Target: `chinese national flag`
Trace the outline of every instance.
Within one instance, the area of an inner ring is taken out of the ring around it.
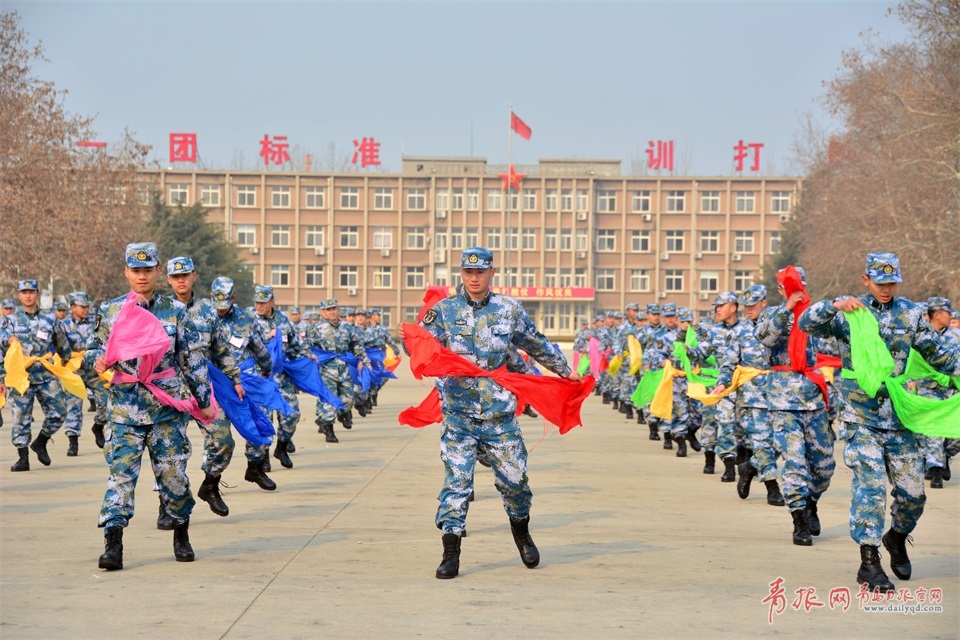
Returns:
[[[527,140],[530,140],[532,133],[532,129],[515,114],[511,112],[511,128],[521,137]]]

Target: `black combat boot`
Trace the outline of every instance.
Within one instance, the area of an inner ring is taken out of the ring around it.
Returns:
[[[102,450],[105,445],[104,424],[102,423],[95,422],[92,428],[92,432],[94,436],[96,446]]]
[[[857,584],[866,584],[871,591],[876,590],[882,593],[886,593],[895,589],[894,585],[890,582],[880,562],[880,556],[878,547],[866,545],[860,546],[861,564],[857,574]]]
[[[749,462],[745,462],[740,465],[739,470],[739,479],[737,483],[737,490],[738,496],[742,499],[747,499],[749,495],[752,480],[757,476],[757,469]]]
[[[44,466],[48,466],[51,464],[51,460],[47,451],[46,446],[50,438],[41,432],[38,435],[30,445],[30,447],[37,455],[38,459]]]
[[[260,467],[264,473],[268,473],[272,471],[272,466],[270,460],[269,453],[268,449],[267,455],[262,461]]]
[[[78,436],[74,435],[71,435],[67,437],[69,442],[68,447],[66,454],[69,457],[78,457]]]
[[[255,483],[262,489],[269,491],[275,490],[277,486],[265,473],[262,467],[262,462],[248,460],[248,466],[244,478],[247,481]]]
[[[461,536],[451,533],[442,535],[443,553],[442,560],[436,571],[436,578],[441,579],[451,579],[457,576],[459,572],[459,562],[461,550]]]
[[[511,531],[522,560],[525,566],[529,568],[534,568],[539,564],[540,558],[539,552],[529,533],[529,515],[521,520],[510,519]]]
[[[615,397],[611,398],[612,409],[615,411],[619,411],[620,405],[620,403],[619,398]]]
[[[661,438],[659,434],[658,427],[655,425],[649,425],[650,432],[649,437],[650,440],[660,440]]]
[[[526,415],[530,417],[535,418],[539,417],[539,415],[533,408],[531,404],[527,404],[523,412]]]
[[[749,460],[749,456],[746,456],[746,448],[741,445],[736,445],[736,454],[735,463],[738,467],[745,461]]]
[[[371,404],[374,408],[378,406],[378,392],[374,392],[376,393],[371,394]]]
[[[910,541],[912,545],[912,538],[907,534],[900,533],[892,528],[882,537],[882,544],[890,554],[890,561],[891,569],[897,577],[903,580],[909,580],[912,573],[912,566],[907,553],[906,546],[906,542]]]
[[[338,419],[341,423],[345,429],[352,429],[353,423],[353,419],[352,410],[348,410],[338,415]]]
[[[643,410],[640,408],[636,408],[636,418],[637,424],[646,424],[646,417]]]
[[[318,432],[325,434],[325,441],[329,443],[337,443],[340,442],[334,432],[334,427],[332,423],[322,422],[318,417],[317,421],[318,427]]]
[[[174,530],[173,546],[174,550],[175,558],[177,562],[194,562],[195,555],[189,540],[188,529],[189,524],[185,522],[176,526]]]
[[[780,490],[776,480],[769,480],[764,481],[767,491],[767,503],[772,506],[785,506],[785,500]],[[806,514],[805,509],[803,514]]]
[[[678,446],[677,448],[676,457],[687,457],[687,440],[683,437],[672,436],[676,442]]]
[[[172,530],[175,528],[176,524],[175,520],[167,512],[161,500],[159,507],[159,512],[157,522],[157,529],[162,530]]]
[[[295,453],[296,449],[296,448],[292,440],[290,440],[289,442],[288,440],[286,447],[286,453],[291,454]]]
[[[29,451],[27,447],[17,448],[19,457],[18,461],[11,467],[11,471],[13,472],[30,471],[29,456]]]
[[[733,456],[729,456],[727,457],[722,457],[721,459],[724,465],[725,469],[721,477],[721,482],[734,482],[736,478],[735,461]]]
[[[794,523],[793,538],[793,544],[801,546],[812,546],[812,539],[808,529],[804,510],[795,510],[790,513]]]
[[[603,394],[602,392],[602,404],[607,405],[607,404],[611,404],[611,398],[609,393],[608,392],[604,392]]]
[[[221,517],[226,517],[229,513],[229,508],[222,499],[219,488],[221,478],[207,473],[203,482],[200,486],[197,492],[197,497],[201,500],[207,502],[212,512]]]
[[[950,481],[952,476],[950,468],[950,456],[948,455],[945,459],[945,465],[942,471],[942,481]]]
[[[361,402],[357,401],[355,405],[360,416],[365,417],[369,413],[366,405],[366,401]]]
[[[933,467],[929,469],[930,473],[930,488],[943,489],[943,483],[942,468],[938,467]]]
[[[87,412],[96,412],[97,406],[96,408],[96,403],[93,397],[89,397],[88,400],[89,404]]]
[[[693,451],[697,452],[701,451],[702,447],[699,440],[696,430],[697,429],[689,428],[686,434],[686,438],[689,443],[690,447]]]
[[[626,408],[625,415],[626,419],[632,419],[634,418],[634,414],[633,407],[632,405],[628,403],[623,403]]]
[[[807,500],[805,509],[808,526],[808,528],[812,536],[819,536],[821,532],[821,524],[818,515],[817,501],[808,497]]]
[[[105,530],[104,542],[105,540],[105,552],[99,557],[99,568],[110,571],[115,570],[121,570],[123,567],[123,546],[122,542],[123,530],[121,527],[110,527]]]
[[[705,465],[703,469],[704,474],[715,474],[715,451],[707,451],[704,453],[705,457]]]
[[[273,455],[281,464],[285,468],[292,468],[293,464],[287,452],[287,446],[288,442],[286,440],[282,440],[278,438]]]
[[[672,434],[668,432],[664,432],[663,437],[664,442],[662,448],[665,450],[673,450],[672,441]]]

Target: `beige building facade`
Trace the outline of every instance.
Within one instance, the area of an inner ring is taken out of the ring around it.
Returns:
[[[622,176],[620,160],[542,160],[536,165],[513,167],[522,177],[520,190],[503,191],[507,166],[491,166],[482,158],[404,157],[401,173],[162,170],[143,172],[169,204],[203,204],[209,216],[239,248],[257,284],[272,284],[280,306],[297,305],[314,312],[322,299],[336,297],[342,306],[381,307],[387,325],[414,320],[428,285],[455,286],[459,281],[458,259],[462,248],[479,245],[493,249],[498,270],[494,286],[518,298],[547,336],[570,339],[582,320],[602,311],[623,309],[627,303],[674,302],[706,314],[717,291],[741,291],[762,277],[762,267],[779,249],[781,228],[795,209],[801,186],[799,178]]]

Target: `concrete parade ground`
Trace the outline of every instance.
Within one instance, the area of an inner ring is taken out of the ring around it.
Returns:
[[[439,456],[439,425],[418,429],[397,425],[397,413],[426,396],[431,382],[414,380],[405,361],[380,395],[378,408],[347,432],[337,425],[340,444],[326,444],[314,424],[314,398],[301,395],[302,420],[295,438],[294,469],[272,463],[277,490],[269,493],[242,479],[246,465],[240,445],[224,477],[230,516],[221,519],[199,500],[189,526],[196,562],[174,562],[171,532],[156,530],[158,499],[146,459],[138,486],[136,516],[124,533],[124,570],[106,573],[96,566],[104,541],[96,522],[106,486],[107,468],[90,432],[93,414],[86,412],[79,457],[66,458],[67,437],[60,432],[48,447],[54,463],[43,468],[32,451],[29,473],[9,472],[17,454],[10,442],[10,408],[3,408],[4,427],[0,445],[0,639],[443,638],[958,638],[960,625],[960,476],[931,491],[910,551],[914,578],[900,581],[890,572],[888,553],[881,548],[883,566],[900,591],[890,607],[939,607],[939,612],[866,611],[856,595],[859,552],[848,531],[851,472],[842,463],[839,445],[834,483],[819,504],[823,531],[810,548],[792,545],[789,511],[766,505],[764,485],[755,480],[749,500],[739,500],[733,483],[720,483],[720,475],[704,476],[702,453],[679,459],[648,438],[648,430],[589,397],[583,408],[584,425],[563,436],[541,420],[522,416],[534,499],[530,528],[543,560],[533,571],[522,566],[489,468],[477,467],[476,501],[471,504],[458,579],[438,581],[434,576],[443,548],[433,521],[444,471]],[[190,423],[194,449],[189,468],[194,494],[202,479],[200,430]],[[829,597],[849,589],[849,608]],[[779,577],[783,595],[771,597]],[[36,408],[34,436],[43,418]]]

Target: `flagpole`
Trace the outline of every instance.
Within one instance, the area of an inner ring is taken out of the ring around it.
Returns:
[[[505,266],[504,271],[506,278],[505,286],[509,287],[511,282],[510,277],[510,198],[512,185],[510,179],[508,179],[505,195],[505,223],[506,225],[504,234],[505,250]],[[512,166],[512,104],[510,104],[508,110],[508,166],[507,173],[510,174]]]

